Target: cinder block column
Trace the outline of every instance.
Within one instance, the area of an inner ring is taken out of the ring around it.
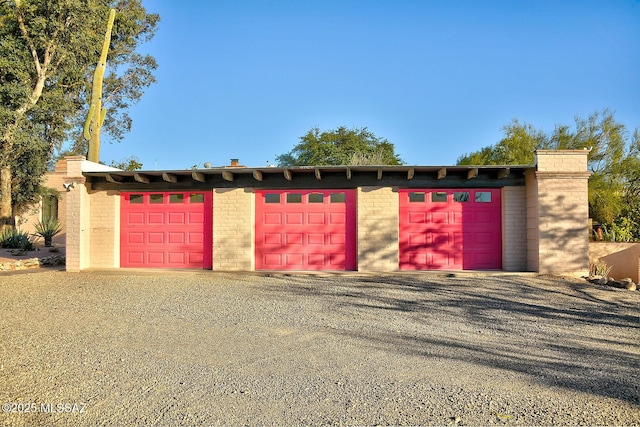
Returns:
[[[67,167],[66,175],[64,182],[69,188],[64,196],[66,201],[66,270],[72,272],[77,272],[90,266],[90,234],[89,232],[90,220],[89,197],[86,179],[82,174],[82,162],[85,158],[81,156],[66,157]]]
[[[213,270],[228,271],[250,271],[255,270],[254,256],[255,252],[255,243],[254,228],[255,222],[255,199],[252,189],[236,188],[234,189],[215,189],[213,197]]]
[[[526,218],[527,213],[526,198],[526,187],[503,187],[502,192],[502,269],[505,271],[525,271],[527,268],[527,241]]]
[[[357,241],[358,271],[399,271],[399,198],[396,190],[388,187],[367,187],[358,188],[357,213]]]
[[[90,195],[90,234],[91,238],[90,245],[90,266],[97,268],[118,268],[120,265],[120,191],[93,191],[89,193]]]
[[[545,274],[587,275],[589,267],[588,204],[588,179],[590,175],[587,166],[588,150],[537,150],[536,155],[536,165],[535,178],[537,189],[537,213],[532,220],[537,220],[538,236],[538,272]]]

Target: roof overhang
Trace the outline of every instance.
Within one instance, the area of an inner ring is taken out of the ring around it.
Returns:
[[[524,173],[528,170],[536,170],[534,165],[518,165],[514,166],[316,166],[241,168],[228,167],[186,170],[144,171],[102,171],[82,172],[95,190],[120,190],[146,191],[178,189],[242,188],[351,188],[362,186],[394,186],[408,188],[489,188],[524,185]]]

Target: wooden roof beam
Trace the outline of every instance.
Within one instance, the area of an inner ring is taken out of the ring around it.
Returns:
[[[510,174],[510,168],[504,168],[499,171],[498,174],[497,178],[499,179],[503,179],[509,176]]]
[[[162,175],[163,180],[167,182],[173,183],[177,183],[177,176],[172,174],[166,173],[168,172],[163,172]]]
[[[286,180],[291,181],[292,179],[292,174],[290,170],[286,169],[285,169],[283,173]]]
[[[149,184],[150,182],[150,181],[149,177],[138,173],[134,173],[134,177],[135,181],[146,184]]]
[[[315,168],[314,170],[316,179],[319,180],[321,180],[321,172],[319,168]]]
[[[233,173],[232,173],[228,171],[223,171],[222,174],[222,178],[227,181],[233,181],[234,179]]]
[[[414,176],[415,171],[413,167],[410,167],[407,174],[407,180],[411,180]]]
[[[382,179],[383,171],[382,167],[381,169],[380,167],[377,171],[377,178],[378,180]]]
[[[442,168],[438,170],[437,179],[440,180],[445,178],[447,174],[447,170],[446,168]]]
[[[205,175],[200,172],[193,171],[191,175],[192,175],[192,179],[199,182],[205,182]]]
[[[253,172],[253,176],[255,180],[260,181],[264,180],[263,179],[263,175],[261,171],[255,170]]]
[[[469,170],[467,174],[467,178],[468,180],[476,178],[478,175],[478,168],[473,168]]]
[[[352,176],[352,173],[351,168],[347,167],[346,170],[346,176],[347,180],[351,180]]]
[[[123,182],[124,180],[123,176],[107,174],[105,176],[105,179],[109,182],[118,184]]]

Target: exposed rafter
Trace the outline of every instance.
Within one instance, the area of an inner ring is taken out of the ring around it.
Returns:
[[[506,168],[499,171],[497,177],[499,179],[503,179],[509,176],[510,172],[510,168]]]
[[[262,181],[263,179],[263,175],[261,171],[255,170],[254,170],[252,174],[253,174],[254,179],[258,181]]]
[[[124,179],[122,176],[107,174],[106,173],[105,178],[108,182],[115,183],[121,183],[125,180]]]
[[[351,168],[347,167],[346,170],[346,176],[347,180],[351,180],[352,176],[352,172]]]
[[[437,179],[440,180],[445,178],[447,174],[447,170],[446,168],[442,168],[438,170]]]
[[[284,169],[283,173],[286,180],[291,181],[292,179],[292,175],[290,170],[286,169]]]
[[[314,170],[316,179],[319,180],[321,180],[321,172],[319,168],[315,168]]]
[[[134,176],[135,181],[146,184],[148,184],[150,183],[150,179],[146,176],[138,173],[135,173]]]
[[[193,171],[191,175],[192,175],[192,179],[199,182],[205,182],[205,177],[203,173]]]
[[[381,169],[380,167],[377,171],[377,178],[378,180],[382,179],[383,171],[382,167]]]
[[[168,172],[163,172],[162,177],[164,181],[172,183],[177,183],[177,176],[172,174],[166,173]]]
[[[472,179],[477,177],[478,175],[478,168],[473,168],[469,170],[467,174],[467,179]]]
[[[407,173],[407,180],[409,180],[413,179],[415,171],[413,167],[410,167]]]
[[[222,178],[227,181],[233,181],[234,179],[234,174],[228,171],[223,171],[222,174]]]

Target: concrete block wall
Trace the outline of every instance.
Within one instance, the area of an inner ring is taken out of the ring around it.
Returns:
[[[90,243],[90,266],[98,268],[118,268],[120,264],[120,192],[116,191],[90,191],[90,225],[89,229],[91,238]]]
[[[255,269],[254,259],[255,255],[255,236],[254,232],[255,214],[254,194],[252,189],[239,188],[235,189],[214,189],[213,199],[213,270],[232,271],[251,271]]]
[[[525,271],[527,268],[527,226],[526,222],[527,206],[526,187],[503,187],[502,193],[502,269],[506,271]]]
[[[85,158],[81,156],[75,156],[71,157],[67,157],[67,171],[65,183],[73,183],[74,187],[69,190],[66,194],[66,223],[67,227],[66,244],[66,271],[77,272],[90,266],[90,235],[89,230],[90,222],[90,206],[89,189],[85,178],[82,174],[82,162]]]
[[[527,241],[526,250],[526,257],[527,259],[526,270],[534,272],[539,270],[539,229],[538,206],[538,184],[536,179],[534,170],[530,170],[525,173],[526,214],[526,237]]]
[[[587,275],[589,270],[588,181],[590,174],[587,170],[587,150],[555,151],[540,150],[536,152],[537,168],[535,175],[537,187],[538,256],[538,272],[545,274]]]
[[[357,195],[357,254],[359,271],[397,271],[399,267],[399,200],[397,189],[386,187],[359,187]]]

